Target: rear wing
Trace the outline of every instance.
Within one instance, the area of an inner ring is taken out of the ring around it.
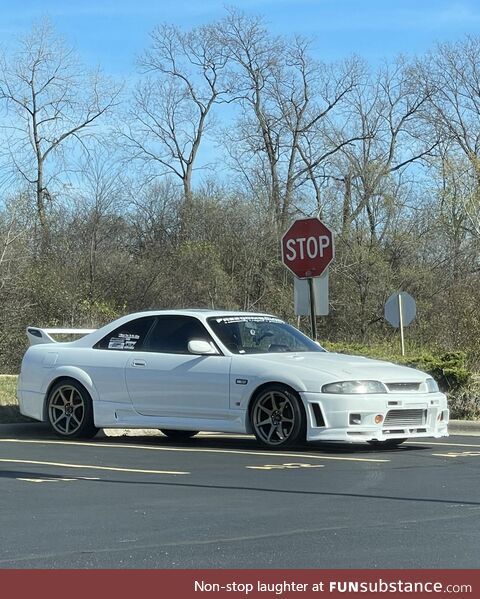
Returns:
[[[30,345],[49,343],[56,343],[56,340],[50,335],[62,334],[83,336],[93,332],[98,329],[78,329],[56,328],[47,328],[45,329],[37,327],[27,327],[26,332]]]

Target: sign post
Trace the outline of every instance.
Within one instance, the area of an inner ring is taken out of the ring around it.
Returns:
[[[282,239],[282,262],[298,279],[308,279],[311,326],[313,339],[316,339],[315,289],[313,278],[319,277],[327,268],[334,256],[333,233],[328,227],[317,218],[307,218],[295,221],[286,232]]]
[[[309,290],[310,312],[311,323],[312,335],[313,340],[317,340],[316,318],[315,307],[315,294],[313,282],[313,278],[309,277],[308,280]]]
[[[400,330],[401,344],[401,348],[402,356],[406,355],[405,354],[404,332],[403,311],[402,299],[402,295],[398,293],[398,302],[399,320]]]
[[[404,327],[409,325],[413,321],[416,316],[416,303],[412,296],[405,292],[399,292],[391,295],[385,303],[384,314],[386,320],[394,327],[400,329],[401,351],[403,357],[405,354]]]

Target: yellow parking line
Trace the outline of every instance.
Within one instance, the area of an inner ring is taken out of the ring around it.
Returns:
[[[322,464],[295,463],[285,463],[281,464],[267,464],[260,466],[244,466],[248,469],[263,470],[276,470],[293,469],[316,468],[322,468],[326,467]]]
[[[61,477],[63,478],[58,477],[45,479],[37,478],[25,478],[17,477],[16,480],[33,483],[59,482],[70,482],[75,481],[86,480],[90,481],[92,480],[96,481],[101,480],[97,477],[81,477],[69,478]]]
[[[42,478],[23,478],[17,477],[16,480],[20,480],[26,483],[47,483],[76,482],[80,480],[101,480],[98,478],[94,478],[90,476],[81,476],[74,478]]]
[[[464,451],[460,452],[438,453],[433,453],[432,456],[444,457],[448,458],[467,457],[479,457],[480,455],[480,451],[473,452],[469,451]]]
[[[190,474],[189,472],[179,471],[149,470],[136,469],[113,467],[105,466],[89,465],[62,463],[52,462],[32,460],[8,459],[4,458],[0,458],[0,462],[7,463],[13,463],[26,464],[41,465],[54,466],[66,468],[71,468],[88,469],[108,471],[123,472],[147,474],[183,475]]]
[[[143,445],[111,443],[80,442],[76,441],[38,440],[16,439],[0,439],[0,442],[20,443],[43,444],[77,445],[84,446],[118,448],[127,448],[147,450],[183,452],[192,453],[196,452],[201,453],[212,453],[235,454],[253,456],[251,455],[281,457],[292,457],[322,460],[348,461],[357,462],[384,463],[391,461],[389,459],[367,458],[316,455],[318,454],[295,453],[265,452],[250,450],[239,450],[221,449],[189,448],[163,447]]]
[[[420,445],[437,446],[441,446],[464,447],[474,447],[479,448],[480,444],[465,444],[459,443],[437,442],[430,442],[432,443],[424,442],[417,442],[414,440],[410,441],[409,440],[406,444]]]
[[[68,482],[78,480],[76,479],[69,478],[65,478],[57,479],[59,478],[51,479],[45,479],[23,478],[18,478],[15,480],[23,481],[21,482],[37,483],[58,482]]]

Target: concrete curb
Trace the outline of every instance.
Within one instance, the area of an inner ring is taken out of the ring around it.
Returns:
[[[463,435],[480,436],[480,421],[453,420],[450,420],[448,426],[449,433],[452,435]]]

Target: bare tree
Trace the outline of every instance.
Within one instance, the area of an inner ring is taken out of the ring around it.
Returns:
[[[135,90],[129,121],[122,134],[127,141],[128,157],[141,160],[149,166],[154,176],[172,174],[180,179],[183,187],[185,203],[190,205],[192,198],[192,176],[197,165],[198,153],[204,136],[213,124],[212,107],[224,99],[227,90],[223,79],[223,75],[227,61],[226,53],[214,34],[215,25],[203,26],[185,33],[175,26],[163,25],[156,28],[151,35],[151,45],[139,61],[144,76]]]
[[[473,168],[477,170],[480,181],[480,170],[478,166],[480,155],[480,66],[478,58],[480,53],[480,37],[467,37],[463,40],[455,43],[439,44],[419,65],[423,78],[429,81],[430,85],[435,88],[435,94],[430,97],[430,120],[439,130],[445,142],[450,141],[472,162]]]
[[[337,154],[350,148],[355,148],[358,142],[363,143],[372,134],[367,130],[358,130],[349,126],[352,116],[348,110],[349,100],[364,85],[365,71],[364,65],[358,58],[354,57],[339,63],[331,64],[317,63],[316,68],[312,69],[315,76],[309,81],[307,77],[308,73],[301,69],[301,87],[305,96],[305,110],[295,127],[295,141],[301,160],[292,182],[296,186],[308,181],[314,189],[315,206],[319,215],[323,213],[324,203],[322,196],[322,187],[326,179],[330,176],[331,164]]]
[[[429,103],[430,110],[426,117],[431,124],[436,128],[443,143],[441,178],[443,182],[442,203],[446,197],[455,197],[456,215],[478,240],[480,237],[480,67],[478,58],[480,54],[480,37],[468,37],[455,43],[439,44],[419,65],[423,76],[436,90]],[[456,220],[452,213],[452,227]],[[458,214],[458,210],[462,211],[463,215]]]
[[[248,170],[252,165],[264,175],[262,183],[270,188],[268,209],[275,222],[282,228],[291,216],[293,196],[306,181],[313,182],[317,198],[319,193],[318,177],[320,165],[344,145],[355,140],[341,135],[325,135],[328,123],[333,123],[333,112],[358,83],[359,75],[357,61],[347,61],[340,65],[330,66],[314,61],[309,54],[309,42],[299,37],[288,40],[271,35],[261,17],[251,17],[231,9],[219,30],[219,36],[231,56],[232,69],[231,76],[235,98],[240,103],[242,111],[235,131],[229,133],[229,148],[239,167],[248,178]]]
[[[0,213],[0,294],[8,285],[12,285],[12,279],[15,272],[15,258],[18,258],[18,254],[13,249],[16,242],[26,234],[26,232],[19,221],[18,214],[22,200],[20,197],[17,201],[12,203],[9,210],[4,213]]]
[[[31,299],[24,285],[29,273],[31,254],[30,240],[33,232],[32,219],[32,209],[28,202],[27,194],[23,193],[10,197],[0,203],[0,372],[9,372],[11,367],[11,356],[24,351],[23,342],[21,332],[25,326],[25,316],[32,304]]]
[[[91,310],[100,299],[99,278],[99,263],[105,263],[111,251],[116,245],[118,215],[122,210],[122,202],[125,198],[125,185],[120,164],[112,159],[108,147],[104,147],[100,144],[96,144],[80,158],[76,172],[77,176],[70,192],[75,207],[74,212],[79,220],[79,228],[82,232],[83,243],[85,247],[84,254],[87,262],[86,293],[86,300]]]
[[[19,40],[16,52],[11,56],[2,58],[0,66],[0,97],[7,105],[7,124],[3,126],[7,133],[9,148],[9,165],[34,189],[36,210],[41,229],[44,250],[48,240],[47,204],[52,197],[52,189],[56,177],[63,168],[61,157],[67,146],[71,149],[75,143],[83,144],[85,136],[92,133],[92,125],[114,105],[119,91],[112,83],[106,86],[99,72],[88,73],[79,63],[73,51],[58,37],[49,23],[45,21],[35,25],[30,33]]]
[[[431,86],[419,77],[416,69],[403,58],[399,58],[391,65],[386,65],[369,84],[356,90],[349,99],[353,120],[360,140],[356,146],[347,145],[341,150],[346,162],[342,167],[345,171],[341,178],[344,190],[342,213],[342,232],[347,236],[351,225],[356,219],[365,213],[372,238],[376,238],[380,215],[386,218],[384,225],[388,223],[395,199],[399,200],[406,181],[405,172],[411,165],[429,159],[439,144],[438,136],[425,123],[425,112],[433,94]]]

